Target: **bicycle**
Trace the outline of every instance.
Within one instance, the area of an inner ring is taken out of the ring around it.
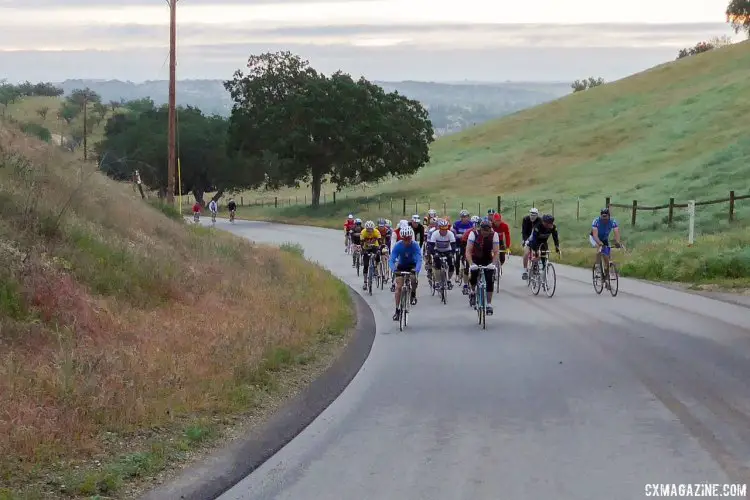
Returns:
[[[389,280],[390,272],[389,267],[388,269],[389,252],[383,253],[381,252],[379,268],[379,279],[378,281],[380,289],[383,290],[386,282]]]
[[[346,233],[345,240],[345,253],[350,253],[351,251],[352,244],[351,239],[351,231],[347,231]]]
[[[439,280],[432,289],[432,295],[434,296],[436,292],[436,287],[440,294],[440,299],[443,304],[447,304],[447,291],[448,287],[447,268],[447,257],[441,254],[437,254],[437,257],[440,261],[440,278]]]
[[[407,271],[394,273],[396,277],[400,276],[404,278],[401,288],[401,294],[399,304],[399,308],[400,312],[399,317],[399,324],[400,332],[404,330],[408,323],[409,307],[411,303],[411,295],[412,291],[411,276],[415,273]]]
[[[195,224],[199,223],[200,213],[198,212],[194,212],[194,222]]]
[[[376,255],[374,252],[370,252],[369,254],[367,276],[367,287],[369,295],[372,295],[372,288],[373,278],[379,278],[375,262]]]
[[[216,217],[217,213],[213,211],[212,212],[212,225],[215,225],[216,221]]]
[[[357,276],[361,275],[360,274],[361,255],[362,249],[361,245],[352,245],[352,257],[353,267],[356,267]]]
[[[234,223],[235,221],[235,215],[236,211],[235,210],[231,210],[230,213],[230,223]]]
[[[478,270],[478,279],[475,291],[476,296],[474,306],[478,315],[478,323],[483,327],[481,328],[486,329],[486,323],[487,301],[486,297],[487,291],[487,285],[485,277],[485,270],[496,270],[496,266],[492,264],[485,266],[480,266],[475,264],[469,269],[474,270]]]
[[[592,269],[592,279],[594,289],[597,294],[601,294],[606,285],[613,297],[617,296],[619,289],[619,273],[617,264],[611,259],[611,248],[607,245],[602,247],[598,250],[596,259]],[[606,254],[610,255],[609,272],[605,275],[603,267],[603,259],[600,254],[604,252],[605,246],[608,250]]]
[[[498,270],[495,282],[495,290],[498,294],[500,291],[500,279],[503,275],[503,268],[504,264],[501,263],[499,257],[495,264]],[[498,252],[501,254],[506,254],[506,259],[508,253],[507,249],[502,249]]]
[[[543,287],[547,296],[551,298],[554,294],[556,290],[556,272],[553,264],[549,261],[550,249],[539,250],[538,255],[532,256],[531,268],[529,274],[527,286],[530,286],[534,295],[538,295]],[[549,284],[549,277],[552,276],[552,285]]]

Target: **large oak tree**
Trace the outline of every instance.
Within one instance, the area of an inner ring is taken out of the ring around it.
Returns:
[[[356,81],[340,71],[328,77],[311,68],[307,62],[289,52],[256,54],[249,58],[247,75],[237,70],[233,79],[224,83],[234,102],[229,125],[227,146],[230,152],[244,158],[254,187],[278,188],[282,186],[299,186],[300,181],[311,184],[313,206],[319,206],[322,184],[326,178],[338,187],[379,180],[390,175],[400,177],[413,174],[429,161],[429,145],[434,139],[433,127],[422,105],[395,92],[389,93],[363,78]]]

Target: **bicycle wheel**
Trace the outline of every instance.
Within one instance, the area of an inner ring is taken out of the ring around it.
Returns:
[[[441,302],[445,305],[447,302],[446,296],[447,292],[447,281],[446,272],[442,270],[442,278],[440,288],[441,288],[440,293]]]
[[[619,288],[619,274],[616,263],[610,262],[609,269],[609,281],[610,285],[609,289],[611,294],[613,297],[617,296]]]
[[[538,263],[535,262],[532,267],[532,271],[530,274],[529,278],[532,282],[531,285],[533,294],[538,295],[541,289],[541,276]]]
[[[602,276],[602,272],[599,264],[595,262],[592,269],[592,280],[594,289],[597,294],[601,294],[603,290],[604,286]]]
[[[478,283],[476,292],[475,301],[475,307],[477,312],[478,318],[478,324],[481,325],[482,323],[483,299],[484,285]]]
[[[485,288],[486,286],[486,282],[481,289],[482,298],[481,302],[481,306],[479,309],[479,321],[482,329],[486,329],[486,292]]]
[[[545,279],[545,285],[544,283],[545,292],[549,298],[554,296],[556,289],[556,274],[554,266],[548,262],[546,266]]]
[[[369,264],[367,273],[368,273],[367,281],[368,287],[368,291],[369,295],[372,295],[372,286],[373,282],[374,268],[373,258],[374,257],[370,256]]]

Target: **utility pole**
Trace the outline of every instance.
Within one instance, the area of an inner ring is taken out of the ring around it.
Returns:
[[[176,114],[175,110],[176,92],[175,84],[176,72],[176,5],[178,0],[166,0],[170,8],[170,76],[169,86],[168,141],[168,171],[167,204],[174,205],[175,178],[176,154]]]
[[[88,93],[88,89],[84,92],[83,101],[83,129],[84,161],[87,161],[87,109]]]

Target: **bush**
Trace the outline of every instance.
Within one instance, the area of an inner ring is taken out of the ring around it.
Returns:
[[[302,246],[296,243],[287,242],[280,245],[280,249],[287,252],[303,257],[304,255],[304,250]]]
[[[677,59],[681,59],[690,56],[705,52],[712,50],[716,48],[716,44],[709,42],[698,42],[694,47],[682,49],[679,51]]]
[[[36,137],[46,142],[51,142],[51,132],[45,127],[41,125],[33,123],[25,123],[20,126],[22,131],[26,134]]]

